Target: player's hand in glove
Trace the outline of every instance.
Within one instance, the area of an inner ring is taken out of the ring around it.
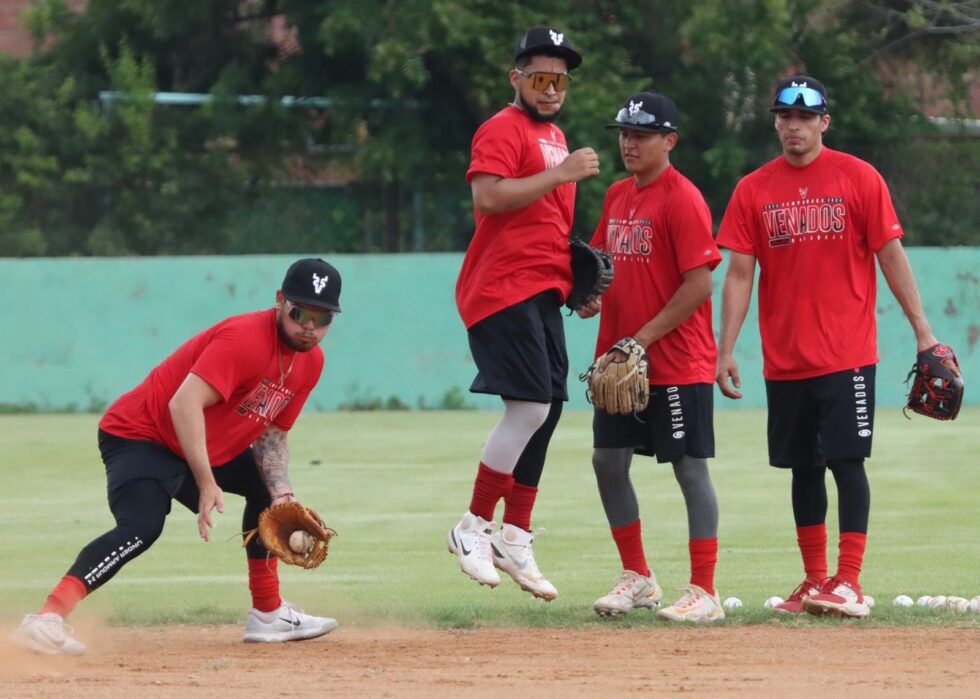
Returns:
[[[319,566],[327,556],[330,540],[337,535],[336,531],[327,527],[316,512],[303,506],[295,500],[267,507],[259,516],[258,529],[249,533],[246,542],[257,532],[260,540],[267,550],[286,563],[300,566],[309,569]],[[298,551],[292,547],[299,542],[303,542]],[[294,537],[295,532],[302,533]]]
[[[608,290],[613,280],[613,266],[611,258],[606,253],[590,246],[577,238],[570,240],[571,262],[571,267],[573,279],[573,286],[565,304],[571,311],[577,311],[597,299]]]
[[[956,357],[951,348],[941,343],[919,352],[915,364],[906,379],[906,383],[914,377],[906,407],[917,413],[941,420],[952,420],[956,418],[962,403],[964,384]]]
[[[588,383],[587,394],[589,400],[596,408],[613,415],[627,415],[645,410],[649,400],[649,387],[648,358],[644,348],[630,336],[619,341],[604,355],[598,358],[579,379]]]

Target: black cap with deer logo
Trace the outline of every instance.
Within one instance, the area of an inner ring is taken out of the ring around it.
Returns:
[[[339,272],[330,264],[319,258],[304,258],[293,263],[287,271],[280,290],[286,299],[297,304],[327,309],[336,313],[341,313],[339,299],[341,288],[341,278]]]

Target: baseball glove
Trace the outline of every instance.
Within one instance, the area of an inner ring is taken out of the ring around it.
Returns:
[[[258,529],[250,532],[246,541],[257,533],[262,543],[267,550],[286,563],[300,566],[307,569],[317,568],[327,557],[330,539],[337,535],[336,531],[326,526],[317,513],[295,501],[291,501],[268,507],[259,514]],[[305,532],[310,538],[302,537],[309,543],[305,551],[297,552],[290,547],[290,537],[297,531]]]
[[[613,415],[627,415],[645,410],[649,399],[648,357],[644,348],[631,337],[626,337],[615,344],[606,354],[618,349],[626,353],[627,359],[622,362],[609,362],[605,369],[600,368],[605,355],[598,358],[579,379],[588,383],[587,394],[589,402],[599,409]]]
[[[571,259],[571,264],[573,279],[573,287],[565,304],[572,311],[577,310],[607,291],[613,279],[613,267],[611,258],[604,252],[590,246],[579,239],[570,239]]]
[[[958,362],[951,348],[941,343],[918,353],[916,362],[907,376],[906,383],[914,377],[906,407],[917,413],[940,420],[952,420],[956,418],[962,402],[964,390],[964,383],[960,375]]]

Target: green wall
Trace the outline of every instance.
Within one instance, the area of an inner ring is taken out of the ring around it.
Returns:
[[[236,256],[232,257],[0,259],[0,289],[3,293],[0,406],[34,407],[42,410],[99,409],[142,380],[146,373],[188,337],[227,316],[271,306],[281,278],[293,256]],[[454,307],[454,286],[462,255],[451,253],[328,257],[343,275],[343,310],[324,341],[326,364],[323,379],[307,405],[318,411],[395,396],[410,407],[439,407],[446,392],[456,388],[471,407],[496,407],[497,398],[469,394],[467,390],[475,372],[463,327]],[[928,314],[938,337],[957,350],[968,383],[980,373],[976,345],[980,335],[980,248],[921,248],[909,250]],[[914,359],[914,338],[897,303],[882,282],[879,292],[879,405],[898,406],[904,402],[904,378]],[[761,407],[764,401],[757,323],[754,304],[737,348],[745,398],[736,404],[718,395],[717,407]],[[588,407],[577,375],[590,363],[598,321],[566,318],[571,364],[571,408]],[[715,273],[715,324],[717,330],[724,263]],[[980,404],[980,393],[968,386],[967,404]]]

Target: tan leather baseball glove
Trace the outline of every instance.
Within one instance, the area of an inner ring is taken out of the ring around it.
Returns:
[[[645,410],[649,400],[649,388],[648,357],[644,348],[631,337],[626,337],[615,344],[606,354],[618,349],[628,355],[624,362],[609,362],[605,368],[600,368],[606,355],[599,357],[579,379],[588,383],[587,397],[596,408],[613,415],[627,415]]]
[[[262,511],[259,516],[257,533],[262,543],[267,550],[286,563],[309,569],[318,567],[327,557],[330,540],[337,535],[336,531],[326,526],[317,512],[294,501],[271,506]],[[302,551],[294,551],[290,544],[290,539],[295,532],[305,532],[309,537],[298,535],[293,541],[304,540]],[[256,535],[254,531],[249,533],[249,537]]]

